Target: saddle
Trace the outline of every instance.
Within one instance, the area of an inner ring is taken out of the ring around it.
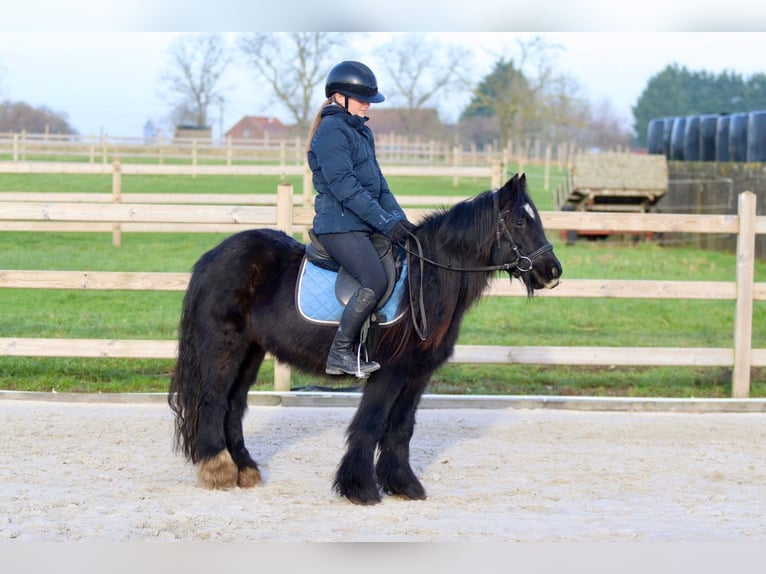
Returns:
[[[310,239],[301,266],[296,287],[296,305],[303,318],[311,322],[326,324],[338,322],[344,307],[361,286],[359,282],[330,256],[312,229],[308,232]],[[390,240],[383,235],[375,233],[371,235],[371,240],[383,265],[387,279],[387,286],[370,319],[381,325],[391,324],[400,317],[395,315],[405,278],[406,264],[399,248],[393,249]]]

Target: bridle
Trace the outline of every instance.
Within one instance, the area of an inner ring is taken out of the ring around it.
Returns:
[[[425,256],[420,241],[414,233],[409,232],[410,237],[417,247],[417,253],[409,248],[409,238],[404,248],[408,256],[408,266],[410,255],[418,258],[420,270],[419,299],[419,306],[422,323],[418,323],[413,302],[412,273],[408,273],[408,280],[410,296],[410,305],[414,327],[421,340],[427,340],[427,320],[425,312],[423,292],[423,278],[424,262],[440,268],[457,272],[478,272],[507,271],[511,277],[520,278],[522,274],[530,271],[536,258],[545,253],[553,250],[553,246],[547,242],[528,255],[522,254],[517,244],[514,240],[505,220],[511,213],[510,208],[499,213],[499,202],[497,193],[493,193],[493,209],[497,216],[497,221],[495,245],[498,249],[494,250],[493,259],[503,252],[500,248],[503,238],[508,242],[515,256],[515,260],[508,262],[499,262],[492,265],[471,267],[456,267],[449,264],[435,261]]]

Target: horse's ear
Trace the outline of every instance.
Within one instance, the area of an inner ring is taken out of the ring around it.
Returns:
[[[499,204],[505,206],[509,205],[517,194],[519,190],[520,184],[525,187],[525,175],[516,173],[513,177],[508,180],[498,191]]]

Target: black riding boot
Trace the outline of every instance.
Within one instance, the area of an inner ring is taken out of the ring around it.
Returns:
[[[325,373],[332,375],[350,374],[360,378],[365,378],[371,373],[379,369],[380,365],[373,361],[367,361],[356,353],[356,343],[364,323],[372,312],[377,302],[374,291],[368,288],[360,288],[349,300],[340,319],[340,324],[328,355]]]

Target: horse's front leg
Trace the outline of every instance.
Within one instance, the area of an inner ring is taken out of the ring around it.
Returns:
[[[390,409],[401,387],[390,380],[384,367],[373,375],[365,386],[360,404],[347,430],[347,449],[336,474],[334,485],[336,492],[356,504],[369,505],[379,503],[381,498],[375,474],[374,458],[377,446],[383,434]]]
[[[379,482],[385,493],[415,500],[422,500],[426,498],[426,491],[416,476],[410,465],[410,442],[414,432],[415,416],[420,399],[427,383],[427,379],[423,381],[410,380],[405,388],[399,396],[391,409],[385,431],[380,443],[379,455],[376,467],[376,473]]]

